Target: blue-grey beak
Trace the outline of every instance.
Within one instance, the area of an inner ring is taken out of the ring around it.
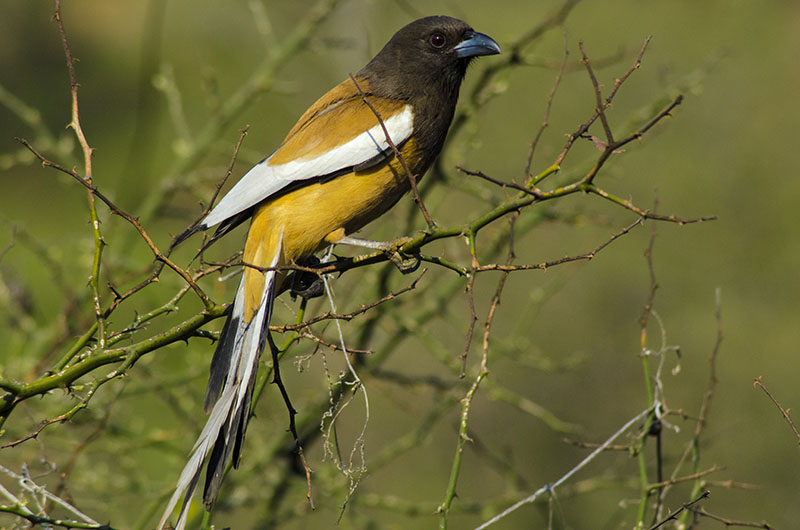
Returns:
[[[453,48],[459,58],[469,58],[473,57],[500,54],[501,50],[498,44],[492,38],[487,35],[470,30],[464,35],[464,40]]]

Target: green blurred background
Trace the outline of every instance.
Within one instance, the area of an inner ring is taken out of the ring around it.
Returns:
[[[490,378],[581,429],[573,438],[600,442],[647,405],[641,364],[639,318],[650,287],[645,252],[652,227],[658,230],[653,257],[659,287],[655,304],[668,344],[681,346],[681,371],[671,376],[676,358],[668,357],[663,377],[667,406],[695,417],[708,381],[708,356],[716,340],[715,289],[720,289],[724,338],[717,363],[718,384],[703,441],[701,467],[725,466],[709,480],[733,480],[745,487],[714,487],[705,508],[733,520],[766,521],[778,528],[794,528],[800,519],[798,442],[776,408],[752,382],[759,376],[787,409],[800,403],[797,318],[799,290],[796,200],[800,194],[798,155],[800,4],[793,1],[579,2],[564,24],[523,50],[531,65],[508,70],[490,87],[498,92],[451,141],[441,165],[446,178],[426,185],[427,205],[441,225],[463,222],[503,197],[497,189],[455,172],[456,164],[506,180],[520,179],[567,41],[570,67],[556,93],[549,126],[536,153],[534,171],[544,170],[560,151],[568,134],[593,113],[594,95],[576,44],[582,39],[606,89],[630,66],[647,34],[654,37],[639,71],[624,85],[609,114],[612,124],[625,133],[679,91],[687,97],[671,118],[610,162],[597,182],[607,190],[649,209],[657,190],[660,212],[685,218],[716,215],[717,221],[683,226],[647,222],[588,262],[512,274],[496,319],[497,358],[490,357]],[[313,33],[310,43],[275,73],[271,90],[252,100],[222,128],[196,161],[181,167],[181,158],[221,107],[314,8],[314,2],[66,2],[63,15],[77,64],[83,127],[94,149],[94,182],[124,210],[143,217],[148,231],[161,246],[191,221],[224,172],[241,128],[250,125],[234,178],[271,151],[310,102],[373,56],[396,29],[420,15],[447,14],[460,17],[506,46],[559,7],[560,2],[342,1]],[[93,249],[84,189],[64,176],[42,168],[13,138],[24,137],[61,165],[80,167],[81,158],[70,133],[68,79],[51,3],[1,1],[0,10],[0,249],[13,240],[0,262],[0,375],[21,380],[37,378],[92,320],[86,285]],[[203,422],[201,399],[211,346],[197,339],[147,355],[124,380],[108,383],[70,425],[51,425],[38,440],[0,451],[0,463],[17,471],[26,462],[53,488],[59,479],[44,462],[74,466],[63,493],[96,519],[120,528],[153,527],[160,497],[169,491]],[[450,527],[468,529],[572,468],[585,454],[533,417],[496,399],[482,387],[472,410],[470,434]],[[342,528],[432,528],[438,523],[431,510],[442,501],[455,448],[458,408],[452,405],[420,444],[364,477],[340,524]],[[589,251],[636,218],[631,213],[593,196],[575,195],[546,206],[547,219],[516,240],[519,263],[534,263]],[[604,455],[578,478],[597,478],[588,493],[558,499],[555,525],[567,528],[630,528],[638,499],[636,462],[623,453]],[[230,509],[214,516],[218,527],[259,528],[268,510],[253,493],[271,480],[269,468],[247,475],[260,447],[285,428],[285,410],[271,387],[250,430],[241,479],[229,477]],[[404,386],[380,377],[367,381],[372,407],[366,447],[368,461],[395,439],[415,429],[443,394],[421,383]],[[405,340],[383,368],[408,376],[432,376],[450,385],[463,384],[430,353],[430,334],[456,359],[463,348],[470,310],[462,288],[418,337]],[[318,479],[316,512],[305,513],[304,480],[293,478],[277,511],[301,514],[278,525],[287,528],[334,528],[346,483],[315,443],[307,449]],[[131,228],[100,206],[107,247],[103,275],[124,288],[143,276],[151,257]],[[287,362],[288,384],[301,414],[327,393],[325,366],[316,355],[297,371]],[[15,410],[1,443],[16,439],[68,407],[64,391]],[[454,273],[434,270],[394,308],[376,335],[391,336],[393,319],[412,317]],[[338,284],[340,310],[371,300],[385,265],[347,273]],[[115,315],[117,325],[169,298],[181,282],[168,275]],[[695,424],[672,415],[664,440],[665,466],[673,465]],[[526,506],[496,528],[547,528],[547,508]],[[404,224],[411,200],[364,232],[372,238],[392,238]],[[580,173],[598,154],[588,142],[571,153],[560,179]],[[345,444],[357,435],[363,418],[362,401],[356,400],[338,430]],[[482,275],[476,287],[479,316],[484,319],[497,277]],[[469,264],[461,241],[449,240],[426,250]],[[41,115],[41,125],[19,118],[10,94]],[[240,248],[242,234],[231,236],[213,252],[220,259]],[[219,302],[228,299],[235,284],[206,283]],[[462,94],[463,98],[491,57],[472,67]],[[64,299],[74,295],[78,318],[66,318]],[[689,499],[686,487],[668,499],[673,509]],[[388,287],[403,287],[411,280],[391,271]],[[290,321],[295,305],[287,301],[275,321]],[[359,319],[345,324],[346,336],[357,342]],[[186,297],[180,315],[190,315],[200,305]],[[179,263],[189,262],[193,242],[177,254]],[[467,514],[457,506],[476,502],[488,504]],[[658,327],[650,327],[650,347],[659,348]],[[342,364],[335,353],[328,356],[333,376]],[[0,515],[3,528],[21,524],[12,516]],[[313,343],[303,342],[293,354],[310,354]],[[478,362],[480,335],[469,364]],[[700,528],[722,527],[702,518]],[[176,97],[184,114],[175,122]],[[380,338],[357,347],[376,348]]]

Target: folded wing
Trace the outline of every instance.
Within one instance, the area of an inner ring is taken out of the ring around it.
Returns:
[[[324,100],[317,102],[292,130],[282,144],[274,153],[251,169],[223,198],[201,223],[198,229],[207,229],[239,214],[290,186],[312,179],[344,173],[356,168],[365,169],[391,155],[391,147],[382,126],[372,109],[364,103],[360,95],[350,94],[349,98],[331,102],[315,112]],[[411,106],[402,102],[388,99],[369,97],[369,101],[379,113],[390,138],[396,146],[400,146],[413,133],[413,112]],[[335,130],[353,131],[351,134],[330,135],[335,124]],[[329,93],[335,95],[344,91],[340,88],[353,81],[347,81]]]

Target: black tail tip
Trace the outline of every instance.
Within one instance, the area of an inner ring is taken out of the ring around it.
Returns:
[[[193,235],[198,232],[206,230],[208,228],[202,223],[194,226],[187,229],[183,232],[174,238],[172,245],[173,248],[176,247]]]

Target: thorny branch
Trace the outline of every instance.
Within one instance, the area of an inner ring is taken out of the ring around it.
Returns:
[[[600,118],[606,137],[607,144],[613,144],[614,140],[613,133],[607,117],[605,111],[609,104],[604,104],[602,96],[602,90],[599,82],[596,77],[584,48],[583,41],[579,41],[578,45],[582,56],[582,62],[586,68],[595,90],[596,104],[596,111]],[[643,47],[642,53],[645,52]]]
[[[651,526],[649,530],[655,530],[663,526],[670,521],[676,520],[678,515],[687,510],[690,510],[696,504],[706,499],[710,495],[710,491],[705,491],[698,497],[691,501],[687,503],[682,505],[678,510],[671,514],[661,521],[652,526]]]
[[[645,41],[633,65],[628,69],[624,75],[615,80],[614,86],[604,102],[596,108],[593,116],[586,122],[581,125],[574,133],[569,136],[566,144],[561,153],[557,158],[555,164],[558,166],[562,164],[575,141],[583,136],[606,108],[610,106],[619,89],[632,74],[635,71],[641,66],[644,55],[652,37],[648,37]],[[589,64],[589,60],[587,56],[585,64]],[[608,151],[613,151],[615,149],[608,149]]]
[[[468,424],[470,408],[480,384],[489,374],[488,364],[491,329],[509,273],[509,271],[504,271],[499,278],[495,291],[490,303],[486,319],[484,324],[481,359],[477,374],[472,384],[464,397],[461,401],[462,407],[456,451],[444,500],[438,509],[440,516],[439,529],[447,528],[447,517],[453,501],[456,496],[456,488],[461,466],[462,454],[467,442],[473,442],[468,435]],[[519,215],[513,215],[509,221],[509,241],[506,265],[511,265],[516,257],[514,249],[514,227]],[[476,274],[472,273],[470,278],[468,293],[472,315],[469,334],[471,340],[477,318],[475,310],[474,291],[474,281]],[[467,350],[462,356],[462,379],[465,375]],[[476,265],[478,260],[473,260]]]
[[[427,271],[427,269],[423,269],[417,278],[411,284],[404,288],[391,292],[377,300],[368,304],[362,304],[358,309],[346,314],[336,314],[330,311],[324,313],[298,324],[282,325],[271,325],[269,330],[281,333],[292,331],[299,331],[319,322],[329,320],[340,320],[349,321],[358,316],[363,314],[376,307],[384,303],[394,299],[410,291],[415,289],[419,281]],[[347,351],[351,351],[349,347]]]
[[[93,184],[87,179],[82,177],[74,171],[63,167],[46,158],[24,139],[16,138],[19,142],[31,151],[41,162],[44,167],[51,167],[72,177],[85,187],[94,196],[98,198],[109,208],[112,213],[121,217],[131,224],[138,232],[152,252],[156,260],[164,263],[179,275],[192,287],[207,309],[213,308],[214,304],[191,277],[189,273],[172,262],[167,255],[161,252],[139,222],[137,218],[120,209]]]
[[[798,441],[800,444],[800,432],[789,414],[788,410],[784,408],[767,388],[761,377],[754,379],[754,385],[760,387],[764,392],[780,411],[782,415],[789,425]]]
[[[705,510],[705,506],[697,507],[692,506],[688,509],[693,513],[721,523],[727,528],[739,527],[740,528],[759,528],[765,530],[776,530],[776,528],[765,521],[759,522],[738,521],[712,514]]]
[[[170,249],[177,245],[182,239],[184,235],[190,234],[200,222],[204,218],[208,215],[213,207],[223,187],[233,172],[234,167],[242,144],[248,133],[249,125],[243,128],[240,132],[240,136],[235,146],[231,160],[225,173],[221,179],[217,183],[213,194],[207,205],[203,209],[192,224],[187,228],[183,234],[174,237],[170,245]]]
[[[69,75],[71,99],[71,122],[68,126],[73,129],[83,153],[85,177],[78,177],[87,182],[89,186],[93,186],[92,157],[92,149],[89,145],[80,123],[78,96],[78,90],[79,86],[74,66],[75,60],[72,55],[61,15],[61,5],[60,0],[55,0],[55,13],[54,17],[57,24],[67,65]],[[95,202],[95,197],[90,189],[88,194],[90,217],[94,240],[94,254],[89,282],[92,292],[96,319],[98,327],[99,344],[102,348],[105,344],[106,332],[106,324],[102,309],[102,305],[99,285],[100,279],[100,266],[105,243],[100,228],[100,223]]]
[[[531,169],[535,152],[541,138],[545,130],[548,126],[551,111],[556,92],[560,84],[567,66],[567,62],[569,55],[569,50],[566,33],[565,31],[564,40],[564,56],[550,92],[547,97],[543,120],[531,144],[524,172],[528,183],[534,177],[531,173]],[[521,187],[520,191],[529,189]]]

